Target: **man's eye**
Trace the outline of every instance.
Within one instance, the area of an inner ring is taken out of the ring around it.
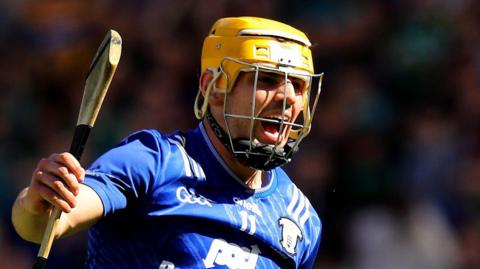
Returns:
[[[294,87],[294,90],[296,95],[302,95],[304,90],[305,84],[303,81],[293,81],[291,82],[293,87]]]
[[[275,86],[277,82],[274,78],[269,76],[265,76],[263,75],[258,77],[258,82],[265,86]]]

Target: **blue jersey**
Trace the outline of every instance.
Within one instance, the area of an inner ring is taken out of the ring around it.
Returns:
[[[312,268],[320,241],[321,224],[318,216],[308,200],[292,182],[282,169],[277,168],[268,172],[269,182],[260,189],[251,190],[229,169],[210,142],[202,124],[197,128],[185,133],[178,132],[166,135],[150,129],[133,134],[95,161],[89,169],[84,183],[97,192],[104,206],[104,217],[89,230],[87,268],[155,268],[303,268]]]

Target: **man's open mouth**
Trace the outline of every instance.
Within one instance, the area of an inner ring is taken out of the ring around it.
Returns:
[[[284,131],[280,129],[282,128],[284,130],[287,125],[288,121],[284,119],[283,123],[284,123],[282,127],[282,119],[280,118],[271,117],[267,117],[263,120],[261,120],[261,124],[263,128],[265,131],[274,135],[278,135],[281,131]]]

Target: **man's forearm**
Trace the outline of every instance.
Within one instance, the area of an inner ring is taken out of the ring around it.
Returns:
[[[76,198],[78,204],[67,213],[62,213],[55,230],[55,238],[71,235],[79,231],[87,229],[99,220],[103,214],[103,205],[99,197],[94,190],[80,183],[79,188],[79,193]],[[21,191],[16,200],[12,209],[12,222],[18,234],[25,240],[37,243],[41,242],[49,217],[51,210],[46,210],[45,213],[32,213],[37,210],[29,210],[30,203],[27,197],[28,187]]]
[[[41,214],[34,214],[26,209],[24,205],[25,199],[28,189],[26,188],[22,191],[21,191],[16,200],[12,209],[12,216],[11,216],[13,225],[16,231],[23,239],[36,243],[40,243],[46,226],[48,221],[48,218],[50,211],[46,211],[45,213]]]

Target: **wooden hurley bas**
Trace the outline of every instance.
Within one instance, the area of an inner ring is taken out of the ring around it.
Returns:
[[[91,130],[94,124],[120,59],[122,46],[122,40],[120,35],[115,30],[110,30],[106,35],[98,49],[88,71],[82,100],[78,117],[77,123],[69,152],[79,161]],[[60,209],[54,207],[51,211],[48,223],[45,230],[36,262],[32,269],[41,269],[45,268],[49,253],[53,243],[56,227],[62,213]]]

